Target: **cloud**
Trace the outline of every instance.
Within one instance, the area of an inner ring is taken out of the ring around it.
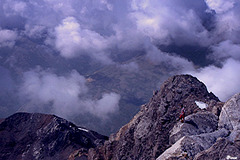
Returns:
[[[46,37],[47,28],[45,26],[39,25],[32,25],[26,24],[25,27],[24,35],[26,35],[31,38],[42,38]]]
[[[6,29],[1,29],[0,27],[0,47],[6,47],[4,46],[11,47],[14,45],[17,38],[17,33],[14,31]]]
[[[108,44],[108,40],[104,38],[104,37],[97,33],[88,29],[83,29],[74,17],[68,17],[63,20],[61,25],[60,25],[55,28],[56,32],[56,47],[60,52],[62,56],[67,58],[71,58],[75,57],[79,55],[86,54],[104,63],[111,63],[111,61],[109,57],[103,52],[107,50]]]
[[[133,72],[138,72],[139,71],[139,67],[137,63],[135,62],[129,62],[131,63],[121,64],[120,67],[121,68],[128,71]]]
[[[74,70],[69,74],[64,76],[60,76],[55,74],[50,71],[45,71],[38,67],[37,69],[26,72],[23,75],[23,82],[19,89],[19,95],[22,101],[23,105],[22,110],[26,111],[37,112],[48,112],[56,114],[65,117],[67,117],[79,114],[88,113],[92,114],[100,118],[107,118],[109,114],[111,114],[118,111],[118,105],[120,98],[119,94],[113,93],[108,93],[103,94],[102,98],[98,100],[94,100],[90,99],[87,95],[88,89],[86,85],[86,79]]]
[[[112,58],[116,54],[129,54],[126,52],[143,52],[146,41],[154,46],[165,44],[190,45],[208,46],[211,42],[211,38],[209,32],[204,24],[210,13],[205,12],[207,6],[204,0],[199,0],[194,2],[172,0],[166,1],[148,0],[150,1],[136,0],[131,1],[123,0],[120,2],[109,0],[87,0],[77,1],[71,0],[67,1],[47,0],[32,1],[30,2],[10,0],[4,0],[3,3],[5,7],[4,11],[10,21],[11,15],[19,16],[25,19],[24,23],[23,34],[32,38],[45,38],[45,43],[53,45],[58,52],[59,50],[60,55],[68,59],[79,57],[81,55],[88,55],[93,59],[105,64],[111,64],[115,62]],[[10,6],[16,6],[11,9]]]
[[[236,0],[227,0],[229,1],[223,0],[205,0],[207,4],[211,9],[216,11],[216,13],[222,13],[228,11],[228,10],[233,8],[234,6],[234,2],[235,4]]]
[[[212,33],[212,37],[213,37],[215,42],[219,43],[219,41],[231,40],[232,41],[235,43],[240,43],[240,41],[238,37],[240,32],[240,20],[239,22],[240,16],[240,2],[237,0],[230,0],[226,1],[220,0],[205,0],[210,9],[214,11],[216,13],[215,16],[214,27],[215,25],[214,30]]]
[[[171,70],[171,71],[176,73],[176,72],[180,73],[186,71],[184,72],[194,70],[194,68],[193,63],[192,63],[185,59],[176,55],[171,55],[168,53],[163,52],[157,48],[155,47],[149,47],[151,48],[147,48],[147,53],[146,58],[152,62],[156,65],[163,65],[167,68]]]
[[[240,60],[240,44],[235,44],[231,41],[229,40],[225,40],[227,41],[223,41],[218,44],[212,46],[211,48],[213,52],[213,54],[212,58],[216,59],[217,60],[225,59],[230,58],[237,59],[235,60]]]
[[[25,11],[27,7],[27,4],[26,3],[22,1],[6,0],[6,1],[3,6],[4,11],[7,16],[16,15],[21,14],[19,15],[23,15],[23,14]]]
[[[173,43],[173,42],[179,45],[193,44],[204,45],[202,46],[209,44],[208,32],[202,23],[205,15],[204,11],[206,8],[204,1],[197,1],[198,9],[196,8],[196,4],[191,3],[182,1],[171,0],[167,1],[161,1],[153,0],[149,1],[137,0],[132,0],[131,6],[133,10],[130,14],[132,18],[136,23],[137,29],[143,33],[159,43],[166,44]],[[200,12],[197,10],[201,10],[201,15],[197,14]]]
[[[218,96],[220,100],[225,101],[235,94],[240,92],[240,83],[239,79],[240,79],[239,71],[240,65],[240,61],[238,61],[233,59],[229,59],[224,63],[222,68],[219,68],[214,66],[210,66],[200,69],[200,71],[194,72],[190,72],[191,74],[195,76],[204,83],[205,83],[209,91],[213,92],[216,96]]]
[[[106,119],[107,117],[107,115],[117,112],[119,109],[119,105],[120,95],[115,93],[113,93],[105,94],[107,93],[103,94],[101,99],[97,100],[86,100],[82,102],[83,106],[85,106],[87,108],[88,112],[92,113],[94,115],[103,119]]]

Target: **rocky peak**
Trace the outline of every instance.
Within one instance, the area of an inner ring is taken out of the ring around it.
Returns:
[[[177,122],[181,108],[180,109],[180,104],[183,104],[186,110],[187,115],[197,112],[202,110],[194,103],[197,101],[203,102],[209,105],[218,103],[219,101],[217,97],[213,94],[208,92],[205,85],[194,77],[187,75],[178,75],[170,78],[164,82],[159,91],[155,91],[152,98],[148,104],[143,105],[140,111],[129,123],[124,126],[115,134],[110,137],[110,140],[105,143],[105,145],[96,149],[91,149],[89,153],[89,159],[155,159],[162,153],[170,146],[169,141],[170,130],[172,129]]]
[[[210,104],[210,101],[217,102],[220,100],[212,93],[208,93],[206,86],[196,78],[191,76],[192,75],[177,75],[172,77],[171,77],[166,81],[163,84],[160,89],[160,91],[154,98],[158,99],[167,104],[171,107],[175,107],[175,105],[179,105],[178,106],[182,103],[186,110],[187,114],[188,114],[199,111],[201,109],[196,105],[195,101],[199,101]]]
[[[79,127],[68,121],[59,117],[52,115],[43,114],[35,113],[17,113],[3,120],[0,124],[0,159],[54,159],[67,159],[72,152],[81,149],[82,158],[86,157],[88,149],[104,143],[103,142],[108,138],[95,132]]]

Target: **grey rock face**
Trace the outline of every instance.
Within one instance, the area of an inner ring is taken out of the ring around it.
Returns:
[[[215,117],[215,125],[213,125],[216,131],[212,132],[210,131],[212,129],[206,129],[206,132],[211,132],[198,135],[201,131],[205,132],[204,130],[200,129],[201,130],[196,129],[196,130],[191,126],[187,124],[175,125],[171,132],[170,138],[170,142],[174,143],[171,147],[164,152],[158,159],[189,159],[187,158],[198,160],[205,160],[214,159],[212,160],[239,159],[240,157],[240,98],[240,94],[236,94],[230,99],[226,102],[222,108],[219,118],[218,126],[218,130],[216,130],[217,117]],[[202,123],[200,118],[196,119],[197,123]],[[195,134],[197,135],[181,137],[190,134]],[[202,116],[202,118],[208,119],[209,116]],[[189,117],[194,116],[193,114],[187,117],[186,118],[186,122]],[[178,138],[182,138],[179,141],[175,142]],[[221,138],[220,139],[216,141],[217,138]],[[212,122],[207,122],[210,124]],[[214,109],[214,105],[212,108]],[[199,113],[195,114],[198,115]]]
[[[202,151],[207,149],[213,145],[219,137],[225,137],[227,136],[229,132],[225,129],[221,129],[211,133],[207,133],[198,135],[188,136],[184,136],[157,158],[157,160],[166,160],[184,158],[189,159],[187,158],[193,159],[196,154]]]
[[[235,159],[240,159],[240,145],[233,143],[229,141],[225,138],[221,138],[217,140],[217,142],[208,149],[203,151],[199,153],[195,156],[194,160],[210,160],[208,159],[214,160],[218,160]]]
[[[89,150],[89,159],[93,159],[97,160],[104,159],[110,159],[114,160],[125,159],[144,159],[146,160],[151,159],[155,159],[169,147],[169,139],[170,131],[174,126],[177,122],[181,109],[180,104],[185,105],[186,115],[189,115],[202,110],[196,105],[195,101],[200,101],[206,103],[212,101],[219,102],[218,98],[211,93],[208,92],[204,84],[193,77],[189,75],[181,75],[179,76],[174,76],[168,79],[161,87],[160,91],[156,92],[148,104],[142,106],[141,110],[129,123],[124,126],[115,134],[111,136],[109,141],[105,142],[104,146],[94,149]]]
[[[231,131],[231,133],[228,138],[228,140],[235,143],[240,142],[240,130],[235,130]]]
[[[239,130],[240,128],[240,98],[240,94],[237,94],[235,95],[225,103],[222,109],[221,113],[219,117],[219,128],[225,128],[229,130]]]
[[[108,138],[95,132],[84,129],[78,127],[72,123],[66,120],[53,115],[40,114],[36,113],[17,113],[5,119],[0,125],[0,159],[8,160],[19,159],[23,160],[36,159],[52,159],[50,160],[59,159],[68,159],[69,155],[76,150],[82,149],[82,153],[87,153],[89,148],[93,148],[102,143]]]
[[[196,135],[204,133],[208,133],[212,132],[216,130],[218,126],[218,117],[212,113],[210,112],[199,112],[201,113],[197,113],[187,116],[185,119],[185,123],[178,122],[173,128],[170,132],[170,135],[169,140],[170,144],[174,144],[177,141],[184,136]]]
[[[230,134],[228,137],[218,139],[217,142],[208,149],[203,151],[199,153],[195,156],[194,160],[208,160],[210,159],[215,160],[236,159],[240,159],[240,94],[236,94],[230,99],[226,102],[222,108],[222,110],[219,117],[219,122],[218,124],[219,128],[225,129],[229,130]]]

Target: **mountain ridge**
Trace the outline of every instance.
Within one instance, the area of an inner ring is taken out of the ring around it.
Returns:
[[[3,120],[0,124],[0,140],[1,144],[0,151],[0,159],[63,159],[67,159],[71,153],[76,150],[81,148],[83,153],[87,153],[87,149],[94,147],[103,143],[107,138],[107,137],[99,134],[93,131],[88,130],[84,128],[81,128],[66,120],[54,115],[43,114],[39,113],[28,113],[20,112],[14,114]]]
[[[172,160],[179,159],[183,160],[192,159],[196,160],[212,158],[213,159],[225,159],[228,157],[239,158],[240,152],[240,123],[236,120],[240,118],[240,94],[235,95],[225,103],[220,101],[215,95],[207,90],[206,86],[195,77],[188,75],[177,75],[171,77],[162,84],[159,90],[154,91],[152,97],[148,103],[142,105],[140,111],[133,117],[131,121],[120,128],[118,132],[111,134],[109,138],[92,131],[77,126],[66,120],[56,116],[37,113],[17,113],[5,119],[0,122],[0,141],[3,147],[0,146],[0,159],[46,159],[93,160],[119,160],[142,159],[151,160],[155,159],[160,160]],[[178,118],[181,110],[180,105],[184,105],[186,112],[185,122],[181,123]],[[234,149],[231,152],[230,148]],[[224,152],[219,154],[222,150]],[[204,107],[198,105],[204,105]]]

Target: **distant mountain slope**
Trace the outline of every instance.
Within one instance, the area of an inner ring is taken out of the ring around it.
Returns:
[[[0,159],[8,160],[19,159],[58,159],[68,159],[71,153],[77,150],[79,150],[78,156],[86,159],[86,155],[89,148],[95,147],[103,143],[107,138],[107,137],[86,129],[77,126],[70,122],[66,120],[53,115],[42,114],[36,113],[17,113],[0,122]]]

